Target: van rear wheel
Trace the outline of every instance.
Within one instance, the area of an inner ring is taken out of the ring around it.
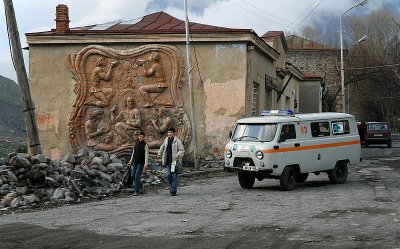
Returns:
[[[250,175],[245,172],[241,171],[239,171],[238,175],[239,183],[241,187],[246,189],[247,188],[253,188],[255,181],[255,177]]]
[[[338,161],[333,169],[327,172],[329,177],[330,182],[334,184],[340,184],[344,183],[347,179],[348,173],[348,169],[347,162],[342,161]]]
[[[295,166],[286,166],[282,173],[282,174],[280,178],[280,185],[281,189],[287,191],[292,190],[295,188],[296,180],[296,171],[294,167]]]

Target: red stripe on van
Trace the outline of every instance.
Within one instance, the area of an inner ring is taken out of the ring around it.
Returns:
[[[285,152],[294,151],[309,150],[323,148],[336,147],[352,145],[360,144],[360,140],[356,140],[352,141],[343,142],[324,144],[313,145],[294,147],[284,148],[274,149],[270,149],[262,150],[263,153],[272,153]]]

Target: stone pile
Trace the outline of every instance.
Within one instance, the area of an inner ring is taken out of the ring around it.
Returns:
[[[11,153],[8,158],[4,158],[0,159],[0,204],[2,209],[15,208],[29,208],[55,204],[74,203],[81,202],[83,198],[88,199],[92,198],[97,199],[108,196],[114,195],[120,192],[124,186],[122,182],[124,174],[127,170],[127,165],[115,155],[110,155],[104,152],[82,149],[76,154],[71,154],[59,161],[53,161],[41,154],[33,156],[22,153]],[[145,186],[162,183],[163,179],[163,172],[158,169],[157,165],[152,165],[151,169],[144,173],[141,180]]]

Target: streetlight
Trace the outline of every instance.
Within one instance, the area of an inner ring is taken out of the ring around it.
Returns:
[[[356,7],[361,6],[365,4],[367,0],[359,0],[358,2],[349,9],[343,13],[340,17],[340,40],[341,58],[341,85],[342,101],[343,111],[341,112],[345,113],[346,112],[345,105],[345,101],[344,82],[344,74],[343,55],[343,45],[342,18],[344,15],[352,9]]]

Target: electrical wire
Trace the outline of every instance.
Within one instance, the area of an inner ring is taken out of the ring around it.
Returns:
[[[198,73],[199,74],[200,82],[203,83],[203,81],[201,75],[198,61],[197,56],[196,50],[195,47],[193,40],[192,34],[190,34],[192,43],[192,45],[195,57],[196,64]]]
[[[296,23],[288,21],[284,19],[278,17],[262,9],[261,9],[254,5],[244,0],[238,0],[248,5],[261,12],[263,12],[277,19],[287,23],[289,24],[296,25]]]
[[[320,2],[308,13],[310,14],[308,14],[295,26],[290,30],[292,30],[297,27],[298,27],[312,14],[315,10],[324,0],[320,0]]]
[[[291,26],[278,22],[266,17],[244,7],[231,0],[226,0],[229,2],[243,9],[260,17],[266,20],[270,21],[279,25],[284,26],[290,28]]]

